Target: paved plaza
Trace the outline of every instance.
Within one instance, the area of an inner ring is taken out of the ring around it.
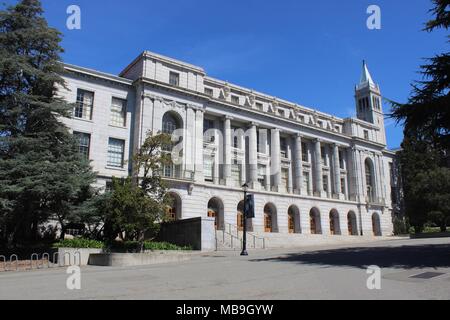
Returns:
[[[390,240],[373,243],[283,250],[254,251],[247,257],[240,257],[238,252],[229,251],[206,254],[196,254],[190,261],[168,264],[129,268],[85,267],[81,269],[81,290],[68,290],[66,286],[67,275],[65,268],[20,272],[0,272],[0,299],[174,299],[179,300],[196,299],[253,299],[257,300],[282,299],[450,299],[450,239],[406,240]],[[382,267],[381,290],[369,290],[366,283],[369,276],[366,268],[371,265]]]

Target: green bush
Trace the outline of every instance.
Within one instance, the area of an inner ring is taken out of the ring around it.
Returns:
[[[53,243],[53,247],[58,248],[91,248],[100,249],[104,248],[104,243],[100,241],[92,240],[81,238],[77,238],[73,239],[70,239],[62,240],[54,244]]]
[[[76,238],[72,239],[63,240],[53,244],[53,247],[58,248],[97,248],[102,249],[108,247],[111,251],[124,252],[140,252],[141,243],[137,241],[127,241],[123,242],[117,241],[107,246],[104,242],[99,241],[86,239],[82,238]],[[144,250],[168,250],[172,251],[183,250],[192,250],[192,248],[188,246],[184,247],[180,247],[176,245],[170,243],[164,242],[157,242],[146,241],[144,244]]]
[[[170,243],[164,242],[144,242],[144,249],[147,250],[192,250],[192,248],[190,246],[180,247],[176,245]]]

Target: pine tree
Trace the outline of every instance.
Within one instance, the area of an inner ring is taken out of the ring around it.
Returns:
[[[445,224],[450,217],[450,211],[445,203],[450,197],[450,191],[447,187],[450,168],[450,96],[449,85],[450,63],[450,54],[446,52],[428,60],[428,64],[421,67],[424,79],[413,84],[412,95],[407,104],[393,103],[392,116],[399,122],[404,122],[404,133],[405,137],[402,146],[402,150],[399,154],[404,194],[405,212],[417,232],[422,231],[424,224],[429,221],[437,222],[443,231],[445,228]],[[437,29],[448,29],[450,22],[450,0],[433,0],[434,8],[430,11],[435,15],[433,19],[426,24],[425,31],[431,32]]]
[[[10,242],[32,241],[37,238],[40,226],[51,218],[57,218],[64,225],[74,208],[87,194],[94,177],[89,164],[78,155],[75,142],[68,130],[60,121],[60,117],[70,116],[72,106],[56,96],[57,86],[64,86],[64,82],[60,75],[63,71],[59,55],[64,51],[60,46],[61,36],[58,31],[48,26],[46,20],[42,17],[43,11],[39,0],[23,0],[0,12],[0,234],[1,240]]]

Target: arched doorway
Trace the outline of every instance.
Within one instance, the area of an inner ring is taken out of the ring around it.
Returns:
[[[329,215],[330,227],[330,231],[331,235],[340,235],[341,233],[340,226],[339,213],[337,212],[338,211],[334,209],[332,210],[331,210]]]
[[[264,210],[264,231],[268,233],[271,233],[278,232],[277,223],[277,214],[276,207],[271,203],[269,203],[265,205]]]
[[[300,213],[298,207],[294,205],[293,205],[289,207],[288,212],[288,229],[289,233],[301,233],[300,220]]]
[[[348,214],[347,218],[348,222],[348,234],[353,236],[357,236],[358,234],[357,221],[356,214],[352,211],[351,210]]]
[[[382,236],[381,228],[380,219],[379,215],[377,213],[373,213],[372,218],[372,225],[373,235],[376,236]]]
[[[237,207],[237,213],[236,217],[237,223],[237,227],[238,231],[243,231],[244,227],[244,200],[240,201]],[[247,219],[247,231],[252,231],[253,229],[252,223],[252,219],[250,218],[251,219]]]
[[[178,194],[173,192],[169,192],[166,196],[167,206],[166,204],[165,220],[168,221],[173,221],[180,220],[182,217],[182,209],[181,204],[182,206],[181,198]]]
[[[224,228],[224,214],[223,203],[219,198],[213,197],[215,198],[210,199],[208,203],[208,207],[207,216],[211,218],[215,218],[215,225],[216,229],[221,230],[225,229]]]
[[[311,234],[322,234],[321,226],[320,211],[316,208],[312,208],[310,211],[310,226]]]

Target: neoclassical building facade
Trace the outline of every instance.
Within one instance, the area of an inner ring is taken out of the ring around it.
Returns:
[[[360,83],[355,88],[357,117],[343,119],[287,101],[209,77],[202,68],[146,51],[141,54],[117,76],[65,63],[66,87],[59,90],[60,95],[75,105],[72,118],[62,119],[78,139],[80,152],[91,161],[93,168],[98,174],[97,186],[107,188],[112,177],[127,177],[133,172],[131,157],[144,141],[148,132],[172,134],[174,147],[171,151],[174,165],[164,167],[163,174],[169,186],[174,205],[167,212],[174,220],[198,217],[216,217],[216,228],[242,227],[243,184],[247,183],[250,191],[255,195],[255,218],[248,220],[249,229],[256,234],[273,233],[290,233],[336,235],[391,235],[393,230],[393,162],[396,154],[387,150],[380,88],[373,80],[364,62]]]

